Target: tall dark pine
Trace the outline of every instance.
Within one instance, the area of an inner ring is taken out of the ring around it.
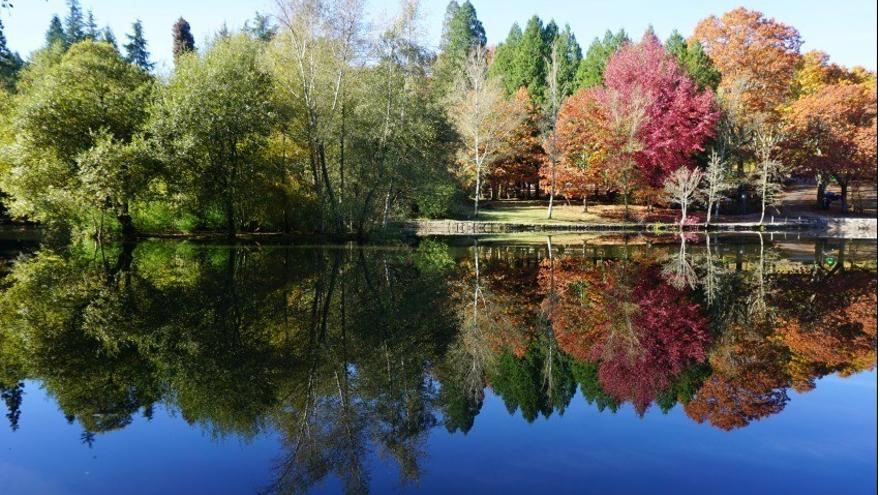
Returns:
[[[11,51],[7,46],[2,21],[0,19],[0,88],[7,90],[11,90],[14,88],[17,74],[23,63],[18,54]]]
[[[191,29],[190,24],[182,17],[177,20],[172,29],[173,41],[173,54],[175,62],[181,54],[194,51],[195,49],[195,43],[194,38],[191,33]]]
[[[86,35],[85,29],[86,29],[82,11],[78,0],[68,0],[69,11],[68,15],[65,19],[65,25],[64,32],[66,45],[69,46],[85,39]]]
[[[101,34],[101,41],[108,43],[114,47],[118,49],[117,41],[115,36],[110,26],[105,26]]]
[[[95,18],[93,12],[89,10],[86,17],[84,33],[85,38],[93,40],[97,40],[98,38],[99,32]]]
[[[66,39],[62,22],[58,15],[54,15],[51,19],[49,27],[46,34],[46,42],[47,46],[51,46],[56,43],[64,44]]]
[[[147,42],[144,36],[142,21],[139,19],[133,23],[133,33],[126,35],[129,41],[124,46],[126,53],[126,60],[131,63],[147,71],[151,70],[155,65],[149,61],[150,55],[147,49]]]

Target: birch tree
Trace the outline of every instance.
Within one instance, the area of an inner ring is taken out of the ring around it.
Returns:
[[[720,205],[720,201],[722,197],[721,193],[730,186],[727,181],[728,170],[727,169],[727,163],[719,153],[713,149],[710,153],[708,164],[704,176],[705,180],[702,192],[707,208],[705,224],[707,228],[711,222],[713,207],[717,210]]]
[[[559,82],[560,63],[557,44],[553,43],[549,59],[547,63],[546,88],[546,115],[548,123],[548,129],[545,135],[543,146],[547,157],[547,163],[549,167],[549,189],[550,193],[547,212],[547,219],[552,219],[553,210],[557,181],[557,173],[556,166],[560,158],[561,152],[556,127],[556,123],[561,105],[562,93]]]
[[[485,164],[497,154],[505,138],[511,134],[524,117],[522,111],[515,105],[505,99],[503,89],[498,79],[489,77],[486,49],[481,46],[475,46],[471,50],[465,62],[463,72],[459,76],[454,89],[449,112],[455,127],[463,142],[460,161],[472,169],[475,184],[474,195],[474,218],[478,218],[481,190],[481,180]]]
[[[756,185],[761,197],[761,213],[759,224],[763,223],[767,206],[775,204],[782,189],[782,181],[785,177],[787,169],[782,162],[774,158],[775,153],[782,137],[780,133],[770,125],[765,124],[757,127],[754,140],[754,151],[757,162],[757,169]]]
[[[680,206],[682,214],[679,227],[683,227],[686,220],[688,206],[695,201],[698,190],[703,178],[703,173],[697,169],[690,169],[687,167],[680,167],[671,174],[664,182],[664,190],[665,196],[668,201],[678,203]]]

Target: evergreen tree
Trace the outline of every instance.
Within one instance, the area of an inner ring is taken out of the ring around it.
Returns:
[[[558,78],[559,87],[561,91],[563,98],[572,94],[576,88],[575,78],[582,58],[582,50],[576,38],[569,25],[567,23],[563,30],[559,32],[553,42],[556,46],[560,64]]]
[[[93,40],[97,40],[99,33],[95,18],[93,13],[91,9],[87,13],[84,32],[84,37]]]
[[[628,36],[622,29],[616,33],[612,33],[609,29],[605,34],[603,39],[595,38],[581,62],[579,66],[575,80],[577,88],[598,86],[603,83],[604,71],[608,60],[623,44],[631,42]]]
[[[195,51],[195,42],[192,34],[190,25],[184,18],[180,17],[173,26],[172,30],[173,42],[173,54],[175,63],[180,55],[184,53]]]
[[[49,27],[46,34],[46,45],[51,46],[56,43],[64,44],[66,39],[62,22],[58,15],[53,15],[51,19]]]
[[[542,30],[542,41],[546,51],[545,56],[549,56],[550,52],[550,48],[552,44],[555,40],[559,33],[559,28],[555,21],[556,20],[551,19],[544,27]]]
[[[256,11],[253,20],[246,21],[243,30],[247,34],[255,39],[267,42],[272,40],[276,33],[276,28],[269,17]]]
[[[701,89],[710,88],[716,90],[722,75],[705,52],[701,44],[697,42],[688,43],[676,29],[666,41],[665,46],[666,52],[677,59],[680,65],[688,74],[693,81],[699,85]]]
[[[533,102],[538,103],[543,102],[544,90],[546,83],[546,58],[549,54],[549,46],[544,43],[545,30],[541,19],[534,15],[527,23],[513,63],[513,71],[511,78],[516,87],[526,87]]]
[[[4,89],[10,91],[14,88],[18,72],[22,66],[23,62],[17,53],[12,52],[7,45],[2,20],[0,20],[0,89]]]
[[[83,40],[86,36],[85,25],[81,8],[78,0],[68,0],[69,11],[68,15],[65,19],[65,25],[64,32],[66,45],[69,46]]]
[[[513,78],[513,65],[523,37],[523,33],[518,23],[514,23],[505,41],[496,47],[494,56],[490,70],[490,74],[501,78],[502,84],[508,97],[518,90],[517,82]]]
[[[222,40],[227,39],[231,37],[231,33],[226,22],[224,21],[220,28],[217,32],[215,36],[215,40]]]
[[[105,26],[101,34],[101,40],[109,44],[115,48],[118,49],[117,41],[115,36],[112,30],[109,26]]]
[[[126,60],[130,63],[136,65],[146,71],[152,70],[154,64],[149,61],[150,54],[147,49],[147,42],[144,36],[142,21],[139,19],[133,23],[133,33],[127,35],[129,42],[124,45],[126,52]]]
[[[454,19],[460,9],[460,6],[456,0],[451,0],[447,6],[442,29],[440,48],[441,51],[445,51],[449,44],[450,30]]]
[[[459,6],[453,0],[447,9],[448,19],[443,28],[443,39],[441,43],[441,52],[434,67],[434,77],[436,88],[441,95],[445,95],[462,70],[466,58],[470,50],[476,46],[485,46],[487,41],[484,28],[477,16],[476,10],[470,2],[466,1]]]

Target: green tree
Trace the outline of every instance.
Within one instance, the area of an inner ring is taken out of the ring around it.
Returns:
[[[0,88],[10,91],[14,89],[18,73],[23,65],[23,62],[18,54],[10,50],[7,45],[2,20],[0,20]]]
[[[720,82],[721,74],[704,51],[702,45],[696,41],[688,42],[676,29],[666,41],[665,46],[666,52],[675,57],[679,64],[688,74],[693,81],[702,89],[709,88],[714,91]]]
[[[51,46],[56,43],[62,44],[66,43],[66,39],[62,22],[58,15],[53,15],[51,19],[50,24],[45,36],[46,42],[46,47]]]
[[[559,68],[558,66],[557,82],[563,98],[572,95],[576,87],[575,81],[578,69],[583,56],[581,48],[576,38],[569,25],[567,23],[561,32],[557,34],[553,41],[556,46]]]
[[[84,39],[97,40],[100,33],[98,29],[95,17],[91,9],[89,9],[87,13],[86,18],[84,25]]]
[[[512,80],[516,87],[526,87],[532,100],[537,103],[543,102],[546,83],[546,63],[545,59],[549,54],[549,44],[545,44],[545,29],[543,23],[539,17],[533,16],[527,23],[514,58]]]
[[[438,93],[442,95],[446,95],[463,69],[465,61],[473,46],[485,47],[487,41],[484,28],[472,4],[467,0],[459,6],[454,0],[447,7],[447,17],[443,29],[443,36],[440,47],[441,51],[437,58],[434,68],[434,79]]]
[[[68,0],[69,11],[64,23],[65,45],[70,46],[86,38],[86,28],[81,7],[78,0]]]
[[[612,33],[609,29],[605,34],[603,39],[595,38],[580,63],[575,79],[576,88],[586,88],[602,85],[605,67],[609,59],[617,50],[622,44],[631,42],[628,36],[622,29],[616,33]]]
[[[147,48],[147,42],[143,33],[143,26],[141,20],[137,19],[132,26],[132,33],[127,35],[129,42],[124,45],[126,52],[126,60],[146,71],[152,70],[154,65],[150,60],[150,55]]]
[[[23,75],[20,95],[16,97],[13,119],[14,143],[5,149],[4,158],[12,167],[2,175],[2,187],[10,196],[9,206],[13,214],[45,222],[62,221],[74,223],[87,220],[92,212],[112,210],[127,233],[131,233],[130,220],[127,216],[128,188],[113,193],[113,198],[105,197],[93,201],[86,197],[81,162],[99,143],[110,141],[121,144],[131,143],[146,118],[152,83],[151,78],[125,62],[110,44],[85,41],[72,46],[60,59],[53,52],[39,53]]]
[[[508,96],[514,94],[518,88],[517,83],[514,77],[514,64],[520,43],[523,37],[523,33],[518,23],[514,23],[509,32],[505,41],[496,47],[490,70],[490,76],[501,78],[500,79]]]
[[[219,208],[222,212],[227,233],[231,238],[245,221],[247,201],[254,197],[254,187],[264,173],[262,154],[265,149],[272,119],[270,99],[272,79],[259,62],[261,45],[243,34],[215,42],[204,55],[180,58],[176,71],[162,94],[155,112],[153,131],[168,154],[165,158],[176,170],[170,180],[179,191],[195,198],[198,209]]]
[[[180,55],[191,52],[195,50],[195,41],[191,31],[190,24],[181,16],[175,23],[172,28],[173,46],[172,48],[175,64]]]
[[[101,41],[105,42],[109,44],[115,48],[118,49],[117,41],[115,36],[112,30],[109,26],[105,26],[101,34]]]
[[[243,31],[254,38],[266,42],[271,41],[276,34],[277,28],[272,22],[270,17],[259,12],[256,12],[253,19],[246,21],[244,25]]]

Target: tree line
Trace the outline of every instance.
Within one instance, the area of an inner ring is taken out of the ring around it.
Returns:
[[[185,18],[172,24],[174,69],[157,75],[139,20],[120,50],[110,28],[100,28],[91,11],[84,15],[77,0],[70,0],[66,18],[52,17],[44,46],[24,60],[9,50],[0,31],[0,189],[10,216],[92,233],[133,237],[140,232],[197,230],[315,232],[362,237],[402,217],[478,216],[481,198],[547,198],[549,218],[557,201],[607,202],[680,205],[686,222],[688,206],[698,203],[717,213],[724,199],[755,200],[763,213],[777,198],[783,181],[795,175],[816,178],[818,200],[832,181],[840,186],[845,211],[850,188],[876,172],[876,73],[837,66],[823,52],[800,53],[801,39],[796,29],[744,8],[702,20],[688,39],[675,31],[664,44],[650,28],[637,43],[621,30],[595,39],[583,52],[570,27],[532,17],[523,28],[515,23],[504,42],[491,47],[472,3],[451,1],[446,11],[440,48],[435,54],[419,36],[419,4],[406,0],[392,20],[370,30],[362,0],[288,0],[269,15],[259,13],[236,31],[224,26],[198,48]],[[472,214],[463,208],[470,197]]]

